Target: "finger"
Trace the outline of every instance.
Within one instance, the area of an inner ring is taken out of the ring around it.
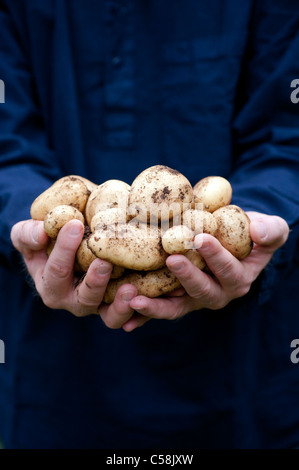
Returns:
[[[48,243],[49,239],[43,228],[43,221],[27,220],[18,223],[13,226],[11,232],[11,240],[14,246],[22,255],[29,273],[33,279],[41,275],[48,259],[45,249]]]
[[[269,216],[261,214],[260,216],[256,216],[251,222],[250,226],[250,230],[251,236],[254,242],[259,245],[264,247],[268,247],[268,252],[273,253],[285,243],[288,237],[289,233],[289,227],[285,220],[280,217],[276,216]]]
[[[73,305],[72,310],[75,315],[79,316],[83,316],[95,313],[97,313],[99,304],[101,303],[111,274],[112,268],[112,264],[96,258],[91,264],[87,272],[82,281],[76,289],[72,291],[72,298],[71,302]]]
[[[141,315],[146,317],[160,319],[162,318],[171,320],[179,318],[188,312],[192,310],[192,306],[188,296],[186,295],[182,297],[167,297],[156,298],[152,299],[144,296],[137,296],[130,302],[130,306]],[[132,325],[134,325],[134,321],[132,317]]]
[[[150,320],[150,318],[149,318],[137,313],[135,313],[123,326],[123,330],[127,332],[130,332],[142,326]]]
[[[65,225],[60,231],[53,249],[50,255],[42,276],[40,290],[46,294],[48,294],[55,299],[60,298],[64,298],[69,295],[73,289],[74,273],[74,265],[76,252],[81,242],[84,231],[84,226],[79,220],[72,220]]]
[[[125,284],[119,288],[117,292],[114,300],[112,304],[107,308],[101,308],[100,306],[99,312],[102,319],[106,325],[110,328],[115,329],[120,328],[131,318],[134,313],[134,309],[131,308],[130,303],[137,294],[137,288],[130,284]]]
[[[166,294],[166,296],[171,297],[179,297],[185,295],[186,292],[184,288],[182,287],[180,287],[176,289],[175,290],[170,292]]]
[[[15,248],[22,253],[24,257],[30,257],[32,251],[36,251],[44,249],[47,246],[49,239],[43,228],[43,222],[35,220],[28,220],[19,222],[12,227],[11,234],[11,240]]]
[[[248,215],[251,220],[250,229],[251,236],[254,242],[253,249],[249,256],[242,261],[242,264],[249,275],[251,272],[252,279],[256,279],[259,274],[267,265],[271,259],[275,251],[285,243],[289,234],[289,227],[285,220],[277,216],[271,216],[255,212],[247,212]]]
[[[208,303],[211,297],[216,298],[221,294],[221,287],[208,275],[194,266],[184,255],[172,255],[167,258],[166,263],[168,267],[175,275],[190,297],[204,300]]]
[[[215,276],[222,287],[229,292],[234,291],[237,296],[242,295],[244,290],[249,288],[251,279],[244,279],[244,269],[241,262],[237,259],[227,250],[226,250],[216,238],[208,234],[198,234],[194,240],[194,245],[205,260],[208,267]],[[237,292],[239,288],[243,292]]]

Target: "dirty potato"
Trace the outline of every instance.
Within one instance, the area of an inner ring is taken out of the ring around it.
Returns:
[[[253,245],[250,233],[250,220],[246,213],[239,207],[235,205],[230,205],[217,209],[213,214],[217,223],[217,229],[215,236],[219,241],[223,247],[227,249],[231,253],[239,260],[246,258],[251,252]]]
[[[120,180],[108,180],[100,185],[95,189],[92,192],[89,197],[88,201],[86,205],[85,214],[86,222],[90,225],[92,219],[97,212],[112,208],[120,207],[126,210],[130,186],[126,183]]]
[[[53,239],[57,238],[59,232],[62,227],[69,221],[74,219],[79,220],[84,224],[84,216],[79,210],[72,206],[66,205],[59,205],[50,210],[46,215],[44,219],[44,229],[48,236]]]
[[[194,233],[191,229],[186,226],[182,225],[177,225],[179,226],[174,226],[168,229],[162,236],[162,245],[164,250],[169,254],[183,254],[193,247]]]
[[[217,224],[215,219],[212,213],[202,210],[193,209],[189,209],[184,211],[182,215],[182,224],[188,227],[193,231],[194,231],[195,235],[202,233],[207,233],[211,235],[214,235],[217,229]]]
[[[131,186],[129,197],[129,211],[132,216],[143,222],[150,222],[155,223],[159,221],[171,220],[174,217],[182,212],[186,207],[190,205],[193,198],[192,187],[187,178],[179,172],[166,166],[160,165],[155,165],[145,170],[136,177]]]
[[[77,178],[78,177],[66,176],[57,181],[34,200],[31,206],[30,213],[32,219],[43,221],[48,212],[49,212],[58,205],[69,205],[74,207],[83,213],[89,196],[89,192],[86,186],[81,179]]]
[[[202,209],[212,213],[219,208],[230,204],[232,196],[232,188],[230,182],[224,178],[219,176],[209,176],[199,180],[193,188],[194,204],[202,204]]]
[[[161,239],[161,233],[158,227],[151,227],[146,224],[138,223],[131,224],[129,223],[115,226],[107,226],[100,229],[91,234],[88,240],[88,246],[97,257],[108,261],[115,265],[134,270],[142,270],[147,271],[162,268],[168,255],[163,249]]]
[[[155,298],[168,293],[180,287],[180,283],[171,271],[166,267],[161,268],[161,269],[144,273],[145,272],[136,272],[127,274],[119,279],[109,282],[104,297],[104,302],[108,304],[112,303],[119,287],[125,284],[132,284],[137,287],[138,295],[143,295],[150,298]]]

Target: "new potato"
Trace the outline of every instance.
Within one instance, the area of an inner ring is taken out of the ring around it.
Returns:
[[[114,281],[109,281],[104,297],[104,302],[108,304],[112,303],[119,287],[125,284],[133,284],[137,289],[138,295],[143,295],[152,298],[154,298],[170,292],[180,287],[180,283],[171,271],[166,267],[161,268],[161,269],[144,273],[138,272],[128,274]]]
[[[51,240],[46,252],[50,255],[61,227],[70,220],[77,219],[85,224],[85,235],[76,253],[75,272],[80,274],[86,273],[90,265],[97,257],[110,262],[113,266],[111,277],[106,290],[104,301],[108,304],[112,302],[119,287],[127,282],[137,286],[138,294],[153,298],[166,294],[181,286],[179,281],[166,266],[166,258],[173,254],[182,254],[201,270],[207,267],[205,261],[198,251],[193,248],[194,237],[200,233],[207,233],[216,237],[222,245],[236,257],[241,260],[250,254],[253,244],[250,236],[249,219],[244,211],[237,206],[231,204],[232,188],[229,182],[224,177],[212,176],[201,179],[193,188],[187,178],[177,171],[164,165],[155,165],[141,172],[130,185],[120,180],[110,180],[98,185],[85,178],[75,175],[70,175],[60,179],[34,200],[30,211],[32,219],[43,220],[45,230]]]
[[[190,228],[196,235],[202,233],[208,233],[214,235],[217,229],[217,223],[212,213],[204,210],[192,209],[188,209],[182,213],[182,224]]]
[[[48,236],[53,239],[57,238],[59,232],[62,227],[69,221],[74,219],[79,220],[84,224],[84,216],[79,210],[72,206],[68,205],[59,205],[50,210],[46,215],[44,219],[44,229]]]
[[[32,219],[43,221],[47,213],[59,205],[69,205],[74,207],[83,213],[90,193],[85,184],[80,178],[73,176],[69,176],[61,178],[50,187],[38,196],[34,201],[31,206],[30,214]]]
[[[183,225],[177,225],[179,226],[174,226],[170,228],[163,234],[162,239],[162,245],[165,251],[169,254],[183,254],[189,250],[193,248],[194,232],[188,227]]]
[[[111,225],[115,226],[119,224],[125,224],[127,220],[126,213],[122,208],[116,207],[114,208],[108,208],[105,210],[101,210],[94,215],[91,220],[90,225],[91,233],[106,226]]]
[[[151,227],[146,224],[138,223],[131,224],[131,223],[107,226],[99,229],[90,235],[88,241],[88,245],[92,252],[98,257],[114,264],[128,269],[148,271],[158,269],[164,266],[168,254],[163,250],[161,238],[161,230],[157,227]]]
[[[106,210],[106,209],[119,207],[125,210],[128,204],[128,197],[130,189],[130,186],[126,183],[120,180],[108,180],[100,185],[95,189],[91,193],[87,202],[85,212],[85,217],[88,225],[90,225],[93,217],[100,211]]]
[[[78,249],[76,254],[76,258],[77,266],[79,267],[79,271],[86,273],[89,267],[93,261],[97,258],[88,247],[88,238],[84,238],[81,243]],[[119,266],[113,265],[111,274],[110,279],[116,279],[122,276],[125,270],[124,268]]]
[[[247,257],[252,250],[253,244],[250,234],[250,220],[246,213],[239,207],[235,205],[229,205],[216,210],[213,214],[217,223],[217,229],[215,236],[219,241],[223,247],[227,249],[231,253],[238,259],[241,260]]]
[[[193,188],[194,204],[202,204],[202,208],[207,211],[213,213],[217,209],[226,205],[230,204],[232,196],[232,189],[231,185],[228,180],[222,177],[218,176],[209,176],[199,180]]]
[[[192,187],[187,178],[179,172],[173,169],[163,165],[155,165],[145,170],[136,177],[131,186],[128,203],[130,214],[134,217],[143,222],[155,222],[169,220],[181,213],[185,208],[190,206],[193,198]]]

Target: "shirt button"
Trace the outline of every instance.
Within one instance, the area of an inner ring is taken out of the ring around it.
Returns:
[[[120,65],[122,61],[121,57],[117,56],[114,56],[112,59],[112,63],[114,66],[118,66]]]

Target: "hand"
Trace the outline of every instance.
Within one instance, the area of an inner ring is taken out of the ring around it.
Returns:
[[[28,270],[34,281],[37,290],[45,304],[52,309],[63,309],[72,313],[76,316],[81,317],[92,314],[99,314],[106,325],[111,328],[120,328],[130,319],[134,312],[128,303],[137,293],[137,289],[132,285],[122,286],[118,291],[114,302],[110,305],[101,304],[105,290],[111,274],[112,264],[98,259],[94,260],[81,282],[74,275],[75,254],[83,236],[84,230],[83,224],[78,221],[69,221],[61,230],[51,254],[48,258],[46,251],[49,239],[43,229],[43,222],[28,220],[17,223],[11,230],[11,239],[14,246],[22,255]]]
[[[239,261],[225,249],[221,245],[217,239],[207,234],[196,235],[195,246],[204,258],[211,272],[212,276],[198,269],[185,257],[181,255],[173,255],[168,257],[167,266],[178,278],[183,288],[177,290],[174,294],[167,297],[152,299],[142,296],[135,296],[130,303],[130,307],[136,311],[138,315],[131,317],[123,327],[126,331],[130,331],[142,325],[151,318],[176,319],[183,316],[189,312],[205,308],[215,310],[223,308],[233,299],[244,296],[249,290],[253,282],[269,262],[274,252],[286,242],[289,232],[289,228],[286,222],[280,217],[251,212],[247,214],[251,218],[250,230],[254,245],[252,252],[246,259]]]

